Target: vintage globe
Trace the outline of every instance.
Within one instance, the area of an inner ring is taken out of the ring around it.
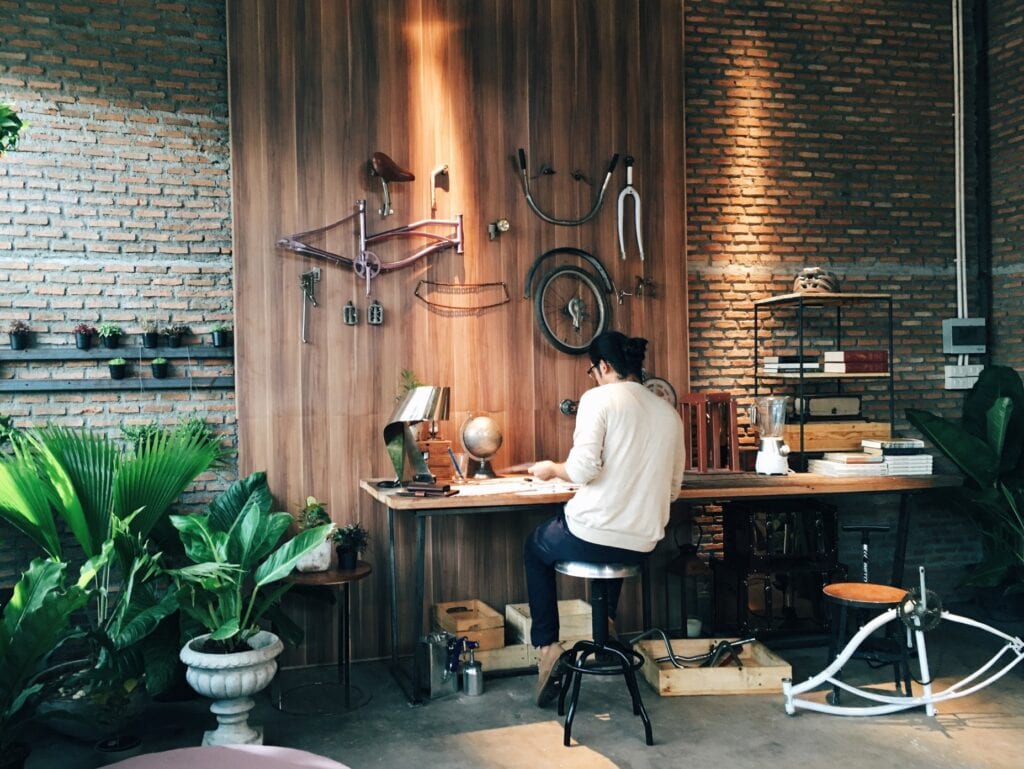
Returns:
[[[489,465],[488,460],[498,451],[502,444],[502,434],[496,421],[490,417],[484,416],[477,416],[469,419],[463,424],[460,433],[461,444],[469,455],[480,462],[480,469],[474,474],[474,478],[489,478],[495,476]]]

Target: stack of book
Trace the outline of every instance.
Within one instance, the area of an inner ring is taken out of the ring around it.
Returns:
[[[883,466],[887,475],[927,475],[933,473],[933,457],[925,451],[924,440],[910,438],[895,438],[891,439],[862,439],[862,447],[865,453],[881,457]]]
[[[889,358],[888,351],[884,349],[859,349],[855,350],[846,350],[828,351],[823,354],[824,365],[823,372],[828,373],[887,373],[889,368]]]
[[[822,459],[809,459],[808,464],[808,470],[813,473],[830,476],[841,477],[885,476],[884,457],[863,452],[824,452]]]
[[[797,373],[801,371],[820,371],[820,365],[816,355],[806,355],[791,354],[787,355],[772,355],[763,357],[763,373],[769,374],[790,373]]]

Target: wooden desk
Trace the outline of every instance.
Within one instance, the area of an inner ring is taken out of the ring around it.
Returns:
[[[901,493],[892,584],[902,584],[905,553],[909,528],[909,495],[924,490],[962,485],[960,476],[945,475],[838,478],[806,473],[794,473],[784,476],[766,476],[748,473],[714,475],[686,474],[678,503],[689,505],[748,498],[823,497],[878,493]],[[398,660],[398,644],[399,634],[394,520],[396,512],[413,513],[416,519],[415,590],[413,608],[414,641],[424,630],[425,519],[436,516],[490,514],[522,511],[524,507],[557,510],[573,495],[572,491],[499,493],[474,496],[459,494],[449,497],[425,497],[399,496],[396,489],[377,489],[375,479],[360,480],[360,488],[385,507],[387,514],[388,546],[388,584],[391,609],[392,672],[406,691],[412,704],[422,703],[418,690],[419,672],[415,652],[413,658],[412,678],[407,688]],[[649,621],[651,612],[649,591],[645,589],[643,612],[645,626]]]

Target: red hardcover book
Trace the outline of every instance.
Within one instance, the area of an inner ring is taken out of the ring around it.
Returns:
[[[889,369],[884,361],[855,361],[846,363],[832,362],[825,362],[823,369],[824,373],[886,373]]]
[[[883,349],[855,349],[857,350],[833,351],[825,352],[823,358],[825,362],[843,362],[847,363],[854,362],[864,362],[868,361],[877,362],[887,365],[888,361],[888,351]]]

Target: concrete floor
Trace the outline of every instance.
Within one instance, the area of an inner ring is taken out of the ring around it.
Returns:
[[[909,769],[1018,769],[1024,762],[1024,662],[993,686],[971,696],[940,705],[938,717],[930,718],[921,711],[871,718],[843,718],[804,711],[787,717],[779,694],[659,698],[645,683],[640,687],[654,726],[655,746],[644,746],[642,725],[632,714],[626,690],[618,679],[585,679],[573,734],[576,744],[569,749],[561,745],[561,722],[553,706],[542,711],[534,705],[535,676],[488,678],[484,696],[452,695],[417,708],[409,707],[382,662],[356,664],[355,682],[373,694],[369,704],[344,716],[295,716],[273,710],[267,693],[261,696],[251,722],[264,725],[266,743],[302,749],[334,759],[353,768],[426,766],[509,769],[547,767],[599,769],[657,767],[711,767],[730,769],[778,767],[867,767]],[[135,725],[144,740],[144,753],[198,744],[213,720],[204,701],[151,705]],[[928,636],[929,658],[938,687],[950,683],[986,661],[997,646],[994,637],[946,622]],[[27,769],[90,769],[99,763],[91,747],[39,730]],[[793,665],[795,681],[802,681],[822,668],[824,653],[819,648],[779,651]],[[889,670],[870,671],[864,663],[852,663],[849,679],[885,680]],[[1011,634],[1024,635],[1024,622],[997,621],[992,624]],[[287,671],[288,681],[297,682],[304,671]]]

